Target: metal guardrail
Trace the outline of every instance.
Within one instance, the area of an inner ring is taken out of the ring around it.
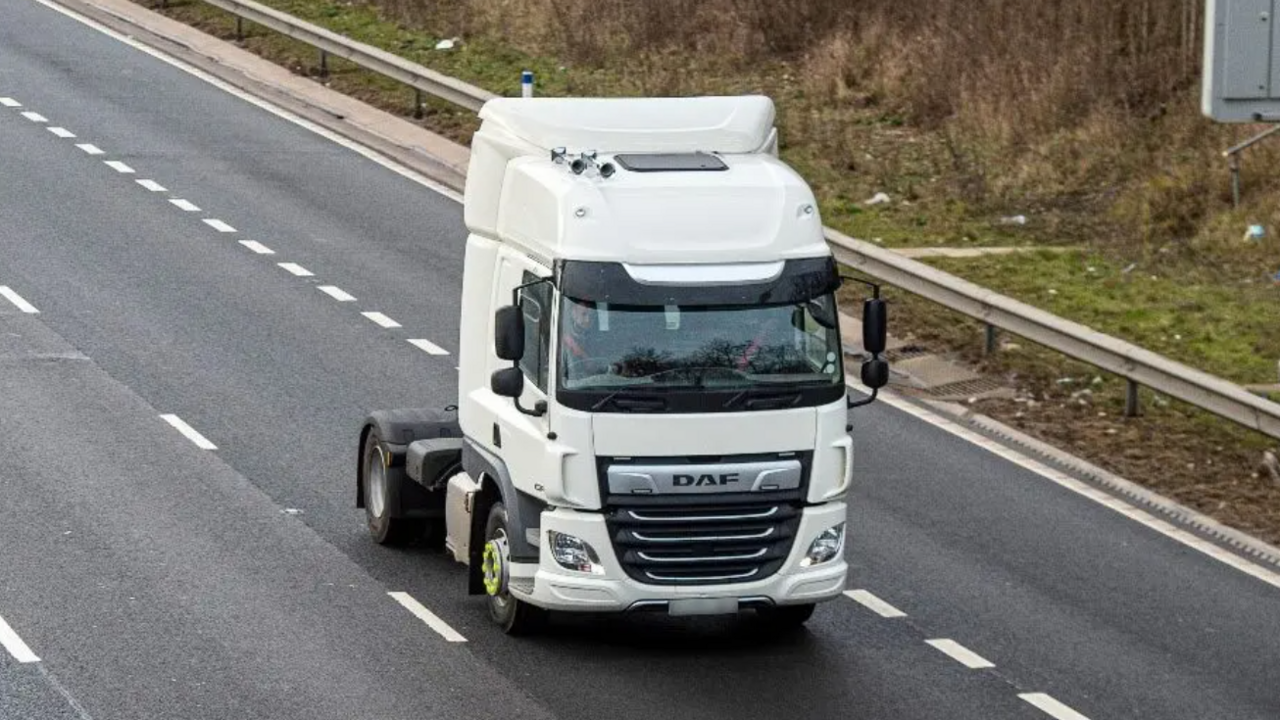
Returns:
[[[994,292],[901,255],[825,228],[825,235],[838,261],[904,290],[926,298],[949,309],[982,321],[987,326],[989,347],[997,327],[1127,379],[1129,384],[1128,413],[1137,414],[1137,387],[1145,386],[1270,436],[1280,439],[1280,405],[1252,394],[1237,385]],[[202,0],[237,16],[320,49],[322,69],[327,53],[341,57],[374,72],[393,78],[416,90],[420,109],[422,92],[475,111],[497,95],[386,52],[248,0]]]

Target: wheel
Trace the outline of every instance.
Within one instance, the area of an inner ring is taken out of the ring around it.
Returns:
[[[797,628],[801,626],[810,619],[816,608],[816,603],[779,606],[767,608],[762,608],[757,611],[760,618],[771,628],[782,630]]]
[[[422,533],[422,522],[403,518],[390,517],[391,478],[387,464],[388,459],[377,429],[373,428],[367,436],[362,454],[363,479],[366,516],[369,532],[378,544],[396,546],[410,542]]]
[[[490,618],[508,635],[523,635],[539,629],[546,622],[547,614],[545,610],[529,604],[512,596],[509,590],[509,570],[508,517],[504,504],[498,501],[491,508],[487,519],[483,552],[482,568]]]

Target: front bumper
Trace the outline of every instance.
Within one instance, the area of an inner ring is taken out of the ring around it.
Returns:
[[[542,513],[539,542],[540,558],[531,593],[522,592],[513,584],[512,591],[516,596],[536,606],[554,610],[586,612],[609,612],[651,610],[666,611],[672,614],[715,614],[736,612],[741,609],[820,602],[837,597],[844,591],[848,567],[842,556],[813,567],[801,567],[801,562],[815,537],[823,531],[846,520],[847,508],[842,501],[804,509],[794,543],[785,562],[777,573],[761,580],[719,585],[650,585],[633,580],[622,568],[616,556],[603,515],[561,509]],[[604,573],[596,575],[564,569],[552,557],[547,538],[548,529],[573,535],[593,545]]]

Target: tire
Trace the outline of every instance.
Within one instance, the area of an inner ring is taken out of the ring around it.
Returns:
[[[508,635],[526,635],[541,629],[545,624],[548,614],[544,609],[531,605],[512,596],[507,586],[506,570],[510,561],[505,540],[508,535],[508,517],[504,504],[500,501],[493,504],[488,515],[484,536],[485,543],[482,566],[486,582],[486,600],[491,619]]]
[[[806,604],[778,606],[767,608],[763,608],[757,611],[759,616],[771,629],[780,630],[796,629],[804,625],[812,616],[816,608],[815,602]]]
[[[411,542],[422,534],[423,528],[421,521],[391,517],[389,501],[393,491],[392,484],[398,481],[397,477],[385,464],[385,452],[377,428],[372,428],[366,438],[362,453],[362,477],[367,525],[372,538],[380,545],[401,546]]]

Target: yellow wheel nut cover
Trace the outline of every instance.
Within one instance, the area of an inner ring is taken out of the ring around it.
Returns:
[[[495,543],[489,541],[485,546],[483,555],[482,570],[484,574],[484,586],[487,593],[492,596],[497,595],[501,588],[501,577],[502,561]]]

